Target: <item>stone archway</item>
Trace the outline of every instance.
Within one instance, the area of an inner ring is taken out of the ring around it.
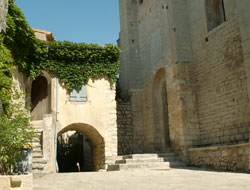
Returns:
[[[99,171],[97,170],[105,169],[105,145],[104,140],[100,133],[93,127],[91,125],[80,123],[74,123],[76,124],[72,124],[62,129],[58,134],[58,136],[59,136],[66,132],[71,131],[75,131],[83,134],[87,136],[90,143],[92,155],[91,154],[92,160],[92,167],[94,171]]]
[[[48,83],[47,79],[43,76],[39,76],[32,82],[31,91],[31,115],[33,118],[33,120],[42,120],[44,114],[49,114],[49,107],[48,88]]]
[[[163,152],[167,151],[168,148],[170,148],[170,138],[169,121],[167,93],[166,80],[166,74],[164,69],[160,69],[156,74],[153,81],[152,98],[153,98],[152,103],[153,101],[153,111],[154,141],[154,148],[156,152]]]

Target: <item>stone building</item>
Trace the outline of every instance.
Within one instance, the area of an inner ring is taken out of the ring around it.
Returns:
[[[58,158],[61,154],[56,150],[61,150],[61,143],[60,139],[63,134],[67,134],[65,140],[72,140],[76,142],[63,144],[70,147],[77,143],[81,139],[83,145],[77,156],[83,156],[83,153],[90,152],[91,156],[85,157],[91,159],[86,161],[87,164],[92,163],[90,170],[96,171],[106,169],[108,164],[116,159],[117,155],[117,135],[116,114],[115,87],[111,88],[109,80],[105,76],[94,80],[90,79],[88,84],[82,86],[81,90],[74,90],[69,93],[65,87],[59,82],[58,78],[44,71],[34,81],[27,78],[16,70],[14,72],[14,81],[18,84],[19,90],[26,93],[27,97],[26,104],[29,104],[31,108],[31,115],[33,119],[32,123],[40,138],[40,142],[34,142],[33,147],[33,172],[56,172],[57,168],[56,160],[60,160],[67,159],[64,157]],[[54,40],[52,33],[46,31],[34,29],[36,37],[41,40],[50,41]],[[80,163],[75,162],[73,167],[78,167],[82,171],[85,166]],[[77,132],[83,135],[73,135]],[[74,171],[72,168],[68,171]],[[60,164],[59,171],[60,173]]]
[[[1,0],[0,3],[0,34],[1,32],[6,30],[6,18],[8,10],[8,0]]]
[[[250,171],[249,151],[250,111],[250,0],[159,0],[155,1],[151,0],[120,0],[120,13],[121,27],[119,45],[122,51],[121,60],[120,86],[123,101],[118,102],[118,140],[119,154],[138,153],[151,153],[176,152],[188,165],[221,169]]]

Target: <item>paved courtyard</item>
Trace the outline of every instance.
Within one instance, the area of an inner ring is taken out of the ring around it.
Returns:
[[[34,178],[34,190],[177,190],[175,189],[182,190],[250,190],[250,174],[224,172],[206,171],[190,169],[172,169],[168,171],[157,171],[149,170],[133,171],[111,172],[100,172],[78,173],[50,174],[40,177]]]

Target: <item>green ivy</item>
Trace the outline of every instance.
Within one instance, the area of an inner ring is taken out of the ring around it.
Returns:
[[[40,74],[42,69],[58,76],[59,80],[70,90],[81,87],[83,83],[87,83],[90,78],[96,78],[104,76],[108,77],[111,84],[115,83],[117,74],[119,73],[119,61],[120,49],[112,44],[108,44],[103,47],[93,44],[88,45],[83,43],[74,43],[66,41],[62,42],[55,41],[53,42],[46,42],[37,40],[33,31],[29,25],[20,9],[10,0],[9,9],[9,13],[7,17],[7,28],[6,36],[4,40],[5,45],[10,49],[15,59],[15,63],[22,72],[32,79],[33,79]]]
[[[7,49],[3,43],[3,37],[0,33],[0,105],[1,107],[0,111],[0,115],[2,114],[1,112],[7,111],[9,106],[10,106],[11,97],[11,93],[10,92],[12,87],[13,81],[12,83],[13,68],[13,64],[12,66],[13,60],[11,54],[11,52]]]
[[[14,4],[13,0],[9,0],[8,14],[6,19],[7,25],[6,32],[4,40],[4,43],[9,50],[11,50],[11,52],[13,56],[15,64],[21,72],[25,73],[28,76],[34,78],[37,73],[39,73],[39,69],[35,66],[40,64],[38,63],[37,62],[37,57],[39,50],[37,41],[34,33],[32,29],[27,22],[21,10]]]
[[[107,76],[112,85],[116,80],[116,76],[119,72],[119,58],[120,52],[119,48],[111,44],[105,45],[105,48],[95,45],[87,45],[82,43],[78,43],[78,44],[65,41],[66,42],[40,42],[40,46],[48,45],[51,48],[42,48],[39,55],[40,68],[47,71],[54,73],[58,76],[59,80],[65,84],[69,90],[81,87],[83,83],[87,83],[89,78],[97,78],[101,76]]]

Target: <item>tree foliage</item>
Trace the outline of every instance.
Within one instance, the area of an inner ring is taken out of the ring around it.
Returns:
[[[13,170],[12,170],[16,163],[20,158],[21,154],[21,150],[26,146],[30,146],[36,135],[33,128],[30,123],[31,118],[29,116],[27,110],[23,108],[23,103],[13,103],[9,106],[9,110],[12,114],[11,118],[8,115],[4,114],[0,117],[0,173],[3,175],[12,174]]]

